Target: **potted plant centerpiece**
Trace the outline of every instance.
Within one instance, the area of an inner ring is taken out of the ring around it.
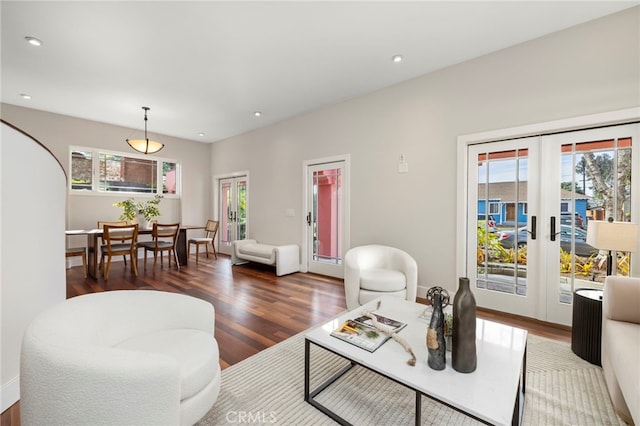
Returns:
[[[159,195],[155,195],[153,199],[144,202],[142,201],[137,202],[132,198],[119,202],[113,204],[113,206],[122,208],[123,211],[119,218],[121,220],[126,220],[132,223],[138,223],[139,227],[151,228],[151,221],[155,218],[161,215],[158,205],[164,196]]]

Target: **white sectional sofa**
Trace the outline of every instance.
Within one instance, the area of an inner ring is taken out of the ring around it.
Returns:
[[[300,271],[299,247],[293,244],[287,245],[275,245],[260,243],[253,239],[247,239],[245,240],[237,240],[232,242],[232,253],[231,258],[233,266],[250,261],[270,265],[276,266],[276,275],[280,276]]]
[[[628,423],[632,422],[640,426],[640,278],[609,276],[605,280],[603,298],[603,312],[601,358],[605,381],[616,412]]]

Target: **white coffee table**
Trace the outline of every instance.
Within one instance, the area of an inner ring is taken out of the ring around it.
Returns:
[[[359,365],[408,387],[416,393],[416,425],[420,424],[422,395],[430,398],[484,423],[497,425],[520,424],[523,410],[526,372],[527,331],[485,320],[477,319],[477,369],[471,374],[458,373],[451,366],[451,352],[447,352],[447,364],[444,370],[438,371],[431,369],[427,363],[428,353],[425,342],[428,320],[418,318],[427,306],[392,297],[383,297],[379,312],[384,315],[407,323],[407,327],[397,333],[410,343],[418,362],[412,367],[405,362],[411,357],[397,342],[390,340],[372,353],[331,336],[330,333],[346,320],[360,316],[365,309],[374,310],[376,301],[341,316],[309,331],[305,336],[305,400],[339,423],[344,424],[350,423],[314,399],[328,387],[354,366]],[[335,375],[314,389],[310,389],[310,371],[311,367],[310,348],[312,343],[350,361],[350,363]]]

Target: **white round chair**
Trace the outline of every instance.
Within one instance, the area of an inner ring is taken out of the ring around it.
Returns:
[[[344,279],[346,303],[350,311],[383,295],[391,295],[415,302],[417,293],[417,265],[414,259],[407,253],[397,248],[380,245],[363,245],[349,250],[346,254],[344,260]]]
[[[27,328],[23,340],[20,370],[20,402],[21,424],[28,426],[49,424],[68,425],[191,425],[201,419],[213,405],[219,395],[221,379],[218,345],[214,337],[214,310],[211,304],[203,300],[180,294],[148,290],[124,290],[89,294],[71,298],[41,313]]]

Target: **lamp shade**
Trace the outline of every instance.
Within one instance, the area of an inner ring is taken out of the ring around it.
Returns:
[[[135,140],[126,139],[127,143],[135,150],[142,153],[146,154],[150,154],[155,153],[161,150],[164,146],[164,144],[154,141],[147,139],[133,139]]]
[[[588,223],[586,243],[600,250],[611,250],[629,252],[638,252],[638,225],[627,222],[619,222],[597,221],[592,220]]]

